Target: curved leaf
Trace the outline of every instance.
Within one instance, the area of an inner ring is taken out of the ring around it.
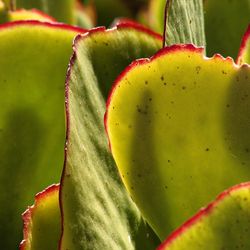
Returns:
[[[230,58],[225,59],[218,55],[211,58],[204,58],[203,49],[196,48],[191,45],[173,45],[162,50],[152,58],[136,61],[121,74],[118,78],[108,101],[106,124],[113,155],[127,189],[147,220],[162,239],[192,216],[199,208],[206,204],[219,192],[238,183],[247,181],[250,177],[250,156],[249,152],[250,144],[249,110],[250,106],[250,69],[248,65],[237,67]]]
[[[16,249],[22,238],[22,229],[21,214],[32,201],[33,195],[52,183],[59,182],[63,160],[65,133],[64,96],[64,84],[68,61],[72,51],[71,44],[75,35],[84,30],[65,25],[44,23],[36,21],[20,21],[5,24],[0,26],[0,82],[1,86],[0,99],[0,190],[2,190],[0,197],[0,225],[1,245],[2,249]]]
[[[86,35],[77,37],[74,48],[74,53],[68,75],[66,88],[67,98],[66,102],[68,123],[66,159],[62,183],[61,200],[63,215],[63,235],[60,249],[154,249],[159,242],[150,229],[145,223],[136,207],[129,197],[121,181],[109,150],[102,119],[105,111],[105,100],[112,84],[117,75],[134,59],[151,55],[160,48],[162,41],[160,36],[142,27],[123,23],[110,30],[99,28],[92,30]]]
[[[24,227],[23,231],[24,239],[20,245],[20,250],[36,250],[40,249],[47,250],[53,250],[57,249],[60,236],[61,227],[60,226],[61,219],[60,215],[59,202],[59,185],[52,185],[36,195],[34,205],[28,208],[23,214],[23,219]]]
[[[187,248],[194,250],[211,250],[209,249],[218,250],[225,249],[229,250],[238,249],[246,250],[250,249],[249,233],[250,229],[250,183],[248,182],[233,187],[225,191],[218,196],[216,200],[203,209],[168,237],[168,238],[157,250],[186,250]]]

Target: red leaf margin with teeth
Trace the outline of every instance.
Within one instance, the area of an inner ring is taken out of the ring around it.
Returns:
[[[170,53],[174,53],[182,51],[187,51],[200,54],[204,56],[204,60],[211,60],[216,59],[224,61],[230,63],[236,67],[239,67],[230,56],[225,58],[219,54],[215,54],[213,57],[209,58],[205,56],[204,51],[204,47],[198,47],[192,44],[173,44],[175,45],[167,46],[165,47],[160,50],[154,55],[150,58],[146,58],[138,59],[134,61],[118,76],[116,80],[115,80],[108,97],[106,104],[106,111],[104,117],[104,122],[106,133],[108,137],[110,149],[112,153],[112,147],[109,136],[108,130],[108,126],[107,122],[109,113],[109,107],[114,93],[118,87],[121,80],[126,77],[127,73],[134,68],[140,65],[150,63],[158,58]]]
[[[20,250],[24,250],[26,249],[26,245],[29,241],[29,234],[31,233],[32,223],[32,219],[36,212],[36,208],[40,206],[39,205],[43,203],[44,199],[45,199],[54,194],[59,193],[60,184],[53,184],[41,192],[40,191],[37,195],[36,193],[34,205],[31,206],[27,208],[27,210],[22,214],[23,224],[23,238],[24,238],[20,244],[19,249]]]

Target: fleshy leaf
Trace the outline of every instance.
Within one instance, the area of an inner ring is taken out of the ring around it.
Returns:
[[[211,203],[188,221],[177,230],[171,234],[168,238],[157,250],[186,250],[188,245],[188,249],[197,250],[220,250],[224,249],[231,250],[237,249],[246,250],[250,249],[249,233],[250,229],[250,183],[248,182],[233,187],[220,194],[215,201]]]
[[[11,10],[8,14],[9,21],[29,20],[35,20],[51,22],[55,22],[55,19],[48,15],[38,10],[34,9],[29,10],[21,9],[20,10],[12,11]]]
[[[109,136],[113,155],[122,177],[129,192],[147,220],[162,240],[172,231],[182,224],[186,219],[190,217],[201,207],[206,204],[222,190],[241,182],[249,181],[250,175],[250,139],[249,114],[250,106],[250,69],[246,64],[240,68],[229,58],[225,59],[218,55],[210,59],[203,56],[203,49],[194,47],[190,45],[173,45],[162,50],[150,59],[143,59],[135,62],[123,72],[117,80],[107,104],[106,128]]]
[[[249,23],[250,4],[249,0],[212,0],[204,0],[205,20],[205,26],[207,46],[207,55],[211,56],[215,53],[220,53],[224,56],[230,56],[236,58],[242,37]]]
[[[35,8],[40,10],[55,18],[58,21],[66,23],[73,24],[75,20],[74,19],[74,13],[75,1],[73,0],[17,0],[17,8],[20,9],[20,8],[31,9]]]
[[[94,27],[93,20],[92,21],[88,13],[88,11],[84,7],[80,1],[77,1],[76,4],[75,9],[76,25],[80,27],[82,27],[86,29],[90,29]]]
[[[205,46],[205,40],[203,6],[203,0],[162,0],[154,1],[156,0],[151,0],[150,5],[149,12],[149,16],[151,27],[155,29],[156,31],[161,32],[165,29],[164,33],[165,37],[165,45],[170,45],[178,43],[192,43],[198,46]],[[164,19],[165,13],[166,15]]]
[[[20,21],[5,24],[0,26],[0,82],[1,86],[0,99],[0,190],[2,190],[0,197],[0,225],[1,245],[2,249],[16,249],[22,238],[22,227],[21,214],[25,209],[27,205],[33,203],[33,195],[52,183],[59,182],[64,158],[65,126],[64,93],[64,84],[68,61],[72,52],[72,41],[75,35],[85,30],[65,25],[44,23],[36,21]]]
[[[52,185],[43,191],[39,193],[35,196],[35,201],[34,205],[28,208],[23,214],[23,219],[24,227],[23,231],[24,239],[20,245],[20,250],[36,250],[40,249],[53,250],[57,249],[60,237],[61,227],[60,225],[61,221],[59,205],[59,185]]]
[[[250,64],[250,25],[249,25],[247,30],[244,35],[242,41],[240,48],[239,55],[238,53],[237,63],[240,65],[244,63],[246,63]]]
[[[99,28],[92,30],[86,35],[77,37],[74,48],[75,52],[72,58],[70,69],[68,73],[66,89],[67,97],[66,101],[68,126],[67,138],[66,161],[62,182],[61,200],[63,215],[63,236],[61,242],[61,249],[154,249],[159,241],[150,228],[146,225],[137,208],[131,200],[121,181],[109,150],[103,123],[103,118],[105,110],[105,101],[113,81],[120,72],[134,59],[151,55],[161,47],[162,41],[160,36],[142,27],[124,23],[110,30]]]
[[[164,29],[165,29],[164,33],[165,39],[165,46],[174,44],[179,43],[191,43],[197,46],[205,46],[206,42],[205,41],[204,20],[203,9],[203,0],[168,0],[167,3],[165,17],[165,25]]]

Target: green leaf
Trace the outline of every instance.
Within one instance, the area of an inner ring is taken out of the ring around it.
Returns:
[[[36,195],[34,205],[30,207],[23,213],[23,217],[24,229],[23,228],[24,239],[20,245],[20,250],[39,250],[37,249],[46,250],[54,250],[58,248],[58,243],[60,238],[61,226],[60,227],[61,219],[59,205],[59,185],[52,185]]]
[[[72,24],[75,22],[74,17],[74,13],[75,1],[73,0],[17,0],[17,8],[20,9],[20,8],[31,9],[35,8],[40,10],[55,18],[58,21],[66,23]]]
[[[9,11],[8,14],[8,20],[5,20],[5,22],[10,21],[29,20],[34,20],[50,22],[56,22],[55,19],[44,13],[35,9],[28,10],[22,9],[19,10],[13,11]]]
[[[71,62],[71,66],[68,74],[66,91],[68,96],[66,100],[68,123],[66,158],[66,163],[62,180],[62,186],[61,199],[63,215],[63,234],[61,249],[153,249],[160,243],[151,230],[145,223],[136,207],[128,195],[121,181],[109,150],[103,123],[103,118],[105,110],[105,100],[112,84],[118,74],[134,59],[151,55],[160,48],[162,41],[161,37],[138,25],[124,23],[110,30],[100,28],[90,31],[88,35],[78,36],[74,48],[75,52]]]
[[[165,46],[174,44],[179,43],[192,43],[198,46],[205,46],[204,18],[203,13],[203,0],[160,0],[158,1],[152,0],[150,5],[149,12],[149,16],[152,29],[153,28],[158,32],[162,33],[164,29],[165,41]]]
[[[240,68],[230,60],[217,55],[210,59],[204,57],[202,49],[195,48],[191,45],[173,45],[162,50],[151,59],[145,59],[137,61],[123,72],[113,88],[108,104],[106,124],[113,155],[126,186],[134,200],[149,223],[162,240],[201,207],[206,204],[222,190],[241,182],[249,181],[250,175],[250,142],[249,112],[250,108],[250,68],[246,65]]]
[[[171,234],[168,238],[157,250],[186,250],[187,248],[194,250],[218,250],[225,249],[229,250],[238,249],[246,250],[250,249],[249,233],[250,229],[250,183],[248,182],[233,187],[220,194],[215,201],[209,204],[206,208],[202,210],[183,225],[178,230]]]
[[[165,46],[174,44],[179,43],[191,43],[197,46],[206,46],[204,26],[203,4],[203,0],[167,0],[166,16],[165,23],[164,31],[165,39]]]
[[[220,53],[225,56],[230,56],[236,58],[242,37],[250,21],[249,17],[250,9],[250,1],[248,0],[210,0],[204,1],[205,17],[205,24],[207,47],[207,54],[210,56],[216,53]]]
[[[242,41],[240,48],[240,49],[237,60],[237,64],[241,64],[246,63],[250,64],[250,25],[249,25],[247,30],[244,35]]]
[[[27,205],[32,203],[34,194],[55,182],[59,182],[64,155],[65,127],[64,94],[64,84],[68,61],[72,51],[71,47],[74,36],[84,30],[65,25],[43,23],[36,21],[22,21],[0,25],[0,82],[1,86],[0,99],[0,190],[2,190],[0,197],[0,225],[1,245],[2,249],[16,249],[22,238],[22,229],[21,214],[25,209]]]

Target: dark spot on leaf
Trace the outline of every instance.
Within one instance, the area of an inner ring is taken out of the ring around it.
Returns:
[[[231,106],[228,104],[225,106],[228,108]]]
[[[164,76],[161,76],[161,80],[164,81]]]
[[[145,85],[149,84],[148,83],[148,81],[145,81]]]
[[[182,86],[182,89],[185,90],[186,90],[186,86]]]
[[[196,68],[196,73],[199,74],[201,69],[200,65],[199,67],[198,65]]]
[[[225,74],[226,76],[227,72],[223,70],[222,70],[222,74]]]
[[[206,147],[206,151],[209,151],[211,149],[207,148]]]

